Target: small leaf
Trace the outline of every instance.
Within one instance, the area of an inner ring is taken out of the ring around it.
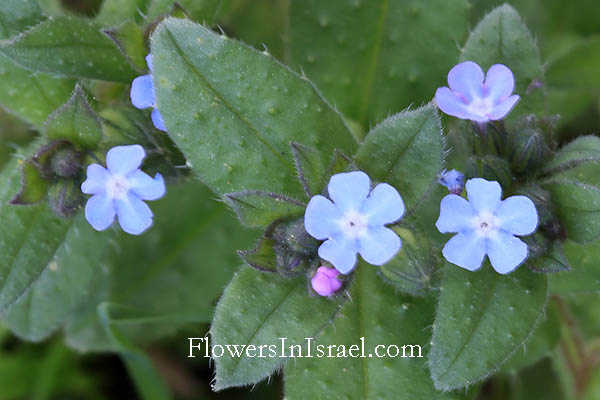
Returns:
[[[394,226],[394,230],[402,240],[402,250],[390,261],[380,267],[379,270],[380,275],[397,289],[404,293],[411,295],[424,295],[431,287],[437,261],[432,251],[432,245],[429,239],[422,232],[418,231],[413,232],[408,229]]]
[[[66,140],[83,148],[94,149],[102,137],[102,128],[98,117],[91,108],[81,87],[77,86],[68,102],[51,114],[45,124],[45,135],[50,140]]]
[[[542,233],[539,232],[534,235],[523,239],[528,244],[530,255],[525,264],[532,270],[536,272],[547,273],[553,273],[571,270],[568,261],[565,256],[562,242],[559,240],[551,240],[545,237]]]
[[[584,243],[600,238],[600,164],[598,163],[600,155],[600,139],[593,136],[585,136],[579,138],[562,148],[551,162],[546,165],[544,169],[545,173],[551,175],[542,184],[551,193],[553,202],[556,206],[556,211],[559,219],[566,230],[568,238],[577,242]]]
[[[152,36],[152,54],[158,106],[164,118],[170,136],[186,156],[188,164],[198,177],[220,195],[250,189],[301,197],[304,191],[298,179],[289,143],[293,142],[318,149],[323,165],[327,165],[337,148],[351,155],[357,146],[339,114],[329,107],[311,83],[280,64],[270,56],[227,38],[189,21],[170,18],[161,23]]]
[[[535,274],[523,267],[509,275],[500,275],[494,271],[486,261],[482,268],[475,273],[447,263],[433,329],[432,347],[429,356],[429,364],[436,388],[446,390],[465,387],[483,379],[497,370],[524,343],[540,320],[546,303],[547,293],[547,280],[545,275]]]
[[[225,201],[236,213],[240,219],[241,223],[249,227],[266,227],[275,221],[284,218],[296,217],[302,215],[306,206],[304,203],[288,197],[274,193],[247,190],[247,191],[225,194],[223,197]]]
[[[74,77],[123,82],[129,83],[137,74],[121,54],[115,44],[101,32],[99,26],[85,19],[77,17],[57,17],[50,18],[11,40],[5,41],[0,44],[0,52],[11,59],[17,64],[29,70],[64,77]]]
[[[271,238],[266,237],[261,239],[255,248],[250,250],[239,250],[238,253],[243,260],[250,266],[262,272],[277,272],[278,269],[275,250],[274,251],[275,241]]]
[[[21,182],[21,188],[18,194],[10,200],[10,204],[17,205],[29,205],[34,204],[44,199],[48,192],[48,187],[47,182],[43,180],[37,167],[32,164],[29,160],[22,163]]]
[[[414,209],[437,181],[437,175],[443,169],[444,161],[444,142],[441,125],[435,105],[430,104],[415,110],[404,111],[389,118],[373,128],[361,144],[355,158],[359,168],[365,171],[374,181],[385,182],[395,187],[401,195],[409,211]]]
[[[351,301],[345,303],[338,317],[324,330],[323,334],[311,342],[312,359],[308,357],[307,348],[303,348],[302,358],[296,358],[284,368],[285,398],[290,400],[319,399],[341,399],[354,400],[377,399],[416,400],[455,400],[468,398],[463,394],[448,392],[443,393],[436,390],[424,362],[427,351],[434,308],[433,298],[416,298],[396,293],[392,287],[379,281],[374,267],[362,263],[357,267],[350,291]],[[397,348],[399,356],[391,358],[385,353],[388,349],[394,355]],[[336,358],[343,350],[347,356]],[[319,349],[320,345],[323,357],[317,357]],[[364,340],[364,356],[361,340]],[[330,350],[333,357],[328,357]]]
[[[342,297],[335,300],[308,296],[307,278],[285,279],[273,274],[264,274],[249,268],[242,268],[227,287],[217,307],[211,329],[212,346],[223,346],[226,352],[223,356],[214,359],[216,371],[215,390],[221,390],[234,386],[250,385],[263,380],[284,364],[287,358],[271,357],[248,357],[244,352],[249,348],[267,345],[281,346],[281,337],[287,338],[285,345],[305,345],[305,337],[311,337],[322,331],[339,310]],[[242,355],[237,357],[227,351],[233,351],[232,344],[238,344],[238,350],[242,350]],[[263,354],[267,355],[267,350],[263,347]]]
[[[600,241],[595,241],[582,245],[568,240],[564,245],[564,250],[566,258],[573,267],[571,270],[549,275],[550,293],[562,295],[583,293],[590,292],[600,292],[600,270],[598,267],[598,261],[600,258]]]
[[[510,5],[506,4],[493,10],[482,19],[471,33],[461,53],[460,61],[473,61],[479,64],[485,73],[493,64],[503,64],[510,68],[515,78],[515,93],[521,95],[521,100],[510,115],[512,121],[517,115],[539,112],[543,112],[544,95],[542,90],[536,90],[530,94],[526,94],[527,89],[534,80],[544,81],[542,65],[538,49],[534,40],[516,11]]]
[[[138,71],[143,72],[147,71],[148,67],[145,58],[148,53],[146,46],[146,36],[143,28],[130,19],[115,28],[104,30],[104,32],[110,39],[114,41],[117,46],[124,56],[126,56],[131,63]]]
[[[326,168],[323,164],[319,153],[316,149],[296,143],[291,143],[291,149],[295,162],[297,173],[305,192],[308,197],[321,193],[325,186],[323,172]]]

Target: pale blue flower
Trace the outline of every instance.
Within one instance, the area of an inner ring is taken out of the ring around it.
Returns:
[[[527,196],[514,196],[501,200],[502,191],[498,182],[477,178],[467,180],[466,187],[468,201],[458,195],[450,194],[442,199],[439,218],[435,225],[441,233],[454,232],[458,233],[447,242],[443,249],[443,256],[450,262],[471,271],[479,269],[486,254],[493,268],[499,273],[506,274],[513,271],[526,260],[528,253],[527,245],[516,236],[529,235],[537,229],[538,217],[534,203]]]
[[[401,219],[405,209],[403,201],[396,189],[385,183],[378,184],[371,192],[371,184],[369,176],[360,170],[332,175],[328,187],[328,194],[332,201],[321,195],[312,197],[307,207],[305,215],[305,229],[314,238],[326,241],[318,248],[318,253],[321,258],[328,261],[342,274],[347,274],[355,268],[358,252],[366,262],[375,265],[382,265],[390,260],[399,250],[401,246],[400,238],[390,229],[383,226]]]
[[[87,201],[85,209],[85,217],[92,227],[99,231],[107,229],[113,222],[116,215],[123,230],[129,234],[139,235],[152,225],[152,211],[142,200],[155,200],[161,198],[165,192],[165,185],[162,177],[158,172],[154,178],[141,171],[140,167],[145,156],[145,150],[139,145],[113,147],[107,154],[106,159],[107,169],[98,164],[90,164],[87,170],[87,180],[81,185],[82,193],[94,195]]]
[[[138,77],[133,80],[130,93],[130,97],[133,105],[139,109],[154,108],[151,114],[151,117],[154,125],[158,130],[166,131],[163,118],[159,111],[156,107],[154,89],[152,74],[143,75]],[[152,63],[151,54],[146,55],[146,61],[150,71],[152,73]]]
[[[439,174],[438,178],[438,182],[442,185],[446,187],[450,193],[455,194],[459,194],[463,191],[465,178],[463,174],[459,171],[453,169],[449,171],[444,170]]]
[[[437,105],[445,113],[463,119],[471,120],[481,123],[504,118],[512,109],[521,97],[512,94],[515,84],[513,74],[509,68],[501,64],[495,64],[490,67],[484,80],[484,74],[480,66],[470,60],[454,66],[448,74],[448,81],[449,87],[442,87],[437,89],[435,97]]]

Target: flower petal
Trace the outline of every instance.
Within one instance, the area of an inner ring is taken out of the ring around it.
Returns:
[[[360,237],[359,241],[360,245],[359,251],[362,258],[367,262],[373,265],[383,265],[394,257],[401,248],[401,241],[394,231],[388,228],[382,227],[378,227],[376,228],[369,228],[366,234]]]
[[[480,178],[474,178],[467,181],[466,185],[466,189],[469,201],[474,208],[480,213],[487,213],[485,212],[493,213],[500,203],[501,199],[502,189],[498,182],[494,181],[490,181]]]
[[[436,223],[437,229],[442,233],[467,231],[473,229],[473,219],[477,216],[477,212],[469,202],[458,195],[450,194],[443,198],[440,204],[440,215]]]
[[[140,199],[132,193],[128,193],[125,197],[115,200],[118,219],[122,229],[129,234],[138,235],[142,233],[151,226],[153,214],[149,207]]]
[[[106,193],[102,192],[91,197],[87,202],[85,208],[85,215],[86,219],[95,230],[102,231],[108,228],[113,223],[116,212],[114,201]]]
[[[136,170],[129,174],[127,178],[130,184],[130,188],[141,200],[156,200],[162,197],[165,193],[165,186],[163,178],[161,174],[157,173],[154,179],[147,174],[140,170]]]
[[[502,64],[496,64],[491,66],[487,72],[483,90],[486,91],[487,97],[490,97],[493,101],[496,104],[503,100],[512,94],[515,86],[514,77],[512,72],[509,68]]]
[[[471,271],[478,270],[481,266],[486,253],[486,244],[484,239],[473,232],[468,231],[463,233],[459,233],[453,237],[447,242],[442,251],[444,258],[448,261],[454,264]]]
[[[342,274],[347,274],[353,270],[357,262],[356,252],[357,254],[358,243],[356,239],[345,235],[339,234],[325,241],[318,249],[318,253],[321,258],[328,261]]]
[[[328,186],[328,190],[329,196],[342,213],[349,211],[359,211],[368,195],[370,190],[370,179],[367,174],[361,171],[354,171],[350,172],[337,174],[331,177]]]
[[[405,207],[402,198],[396,189],[390,185],[385,183],[380,183],[371,192],[363,204],[360,211],[368,218],[369,226],[378,226],[394,222],[398,220],[404,215]]]
[[[463,95],[468,102],[471,102],[474,98],[483,97],[483,91],[484,73],[477,63],[470,61],[465,61],[453,67],[448,74],[448,82],[450,89]]]
[[[518,238],[506,232],[499,231],[497,236],[489,239],[488,246],[488,257],[493,268],[500,274],[507,274],[513,271],[526,260],[528,253],[528,249],[526,244]]]
[[[95,194],[101,192],[105,190],[107,180],[110,178],[110,174],[108,172],[105,168],[98,164],[90,164],[87,169],[87,179],[82,183],[81,188],[82,192],[86,194]]]
[[[435,96],[436,103],[440,110],[449,115],[462,119],[466,119],[481,122],[486,122],[488,119],[473,113],[469,110],[468,105],[461,99],[461,95],[452,91],[446,87],[441,87],[437,89]]]
[[[501,202],[495,214],[499,221],[499,228],[505,230],[514,235],[527,235],[532,233],[536,230],[538,223],[538,217],[536,208],[532,200],[525,196],[512,196]]]
[[[150,52],[145,58],[147,65],[150,71],[152,72],[153,69],[152,56]]]
[[[145,75],[137,77],[133,80],[130,93],[131,101],[135,108],[142,109],[153,107],[155,104],[154,89],[151,75]]]
[[[498,104],[494,106],[493,110],[489,114],[490,120],[498,120],[504,118],[514,107],[521,97],[517,95],[512,95]]]
[[[319,240],[323,240],[332,237],[340,231],[339,222],[342,216],[338,208],[328,199],[320,195],[318,195],[311,198],[306,209],[304,222],[305,226],[305,229],[310,235]]]
[[[129,145],[127,146],[117,146],[110,149],[107,154],[106,161],[109,172],[114,175],[126,175],[139,168],[145,156],[145,152],[142,146],[138,145]]]
[[[162,116],[157,108],[154,108],[151,114],[151,118],[155,127],[160,130],[165,132],[167,131],[165,126],[163,117]]]

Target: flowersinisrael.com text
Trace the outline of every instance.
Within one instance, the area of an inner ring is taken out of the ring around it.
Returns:
[[[359,343],[351,345],[331,345],[316,344],[313,338],[305,338],[304,343],[290,345],[287,338],[279,337],[279,343],[270,345],[236,344],[210,345],[207,337],[189,337],[189,358],[200,356],[208,358],[215,358],[226,357],[239,358],[243,356],[251,358],[314,358],[370,358],[374,357],[381,358],[387,357],[392,358],[423,358],[421,345],[412,345],[408,344],[399,346],[394,344],[388,345],[379,344],[373,347],[366,347],[364,336],[359,339]]]

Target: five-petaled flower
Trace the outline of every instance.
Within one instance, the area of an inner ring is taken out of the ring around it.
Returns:
[[[450,193],[455,194],[459,194],[463,191],[465,178],[463,174],[459,171],[453,169],[449,171],[444,170],[439,174],[438,178],[438,182],[442,185],[446,187]]]
[[[335,268],[329,268],[325,266],[320,266],[311,280],[311,285],[314,291],[321,296],[329,296],[333,294],[339,290],[342,286],[342,282],[338,279],[339,273]]]
[[[142,200],[155,200],[161,198],[165,192],[165,185],[162,177],[158,172],[153,179],[139,168],[145,156],[145,150],[139,145],[113,147],[107,154],[106,159],[107,169],[98,164],[90,164],[87,170],[87,178],[81,186],[82,193],[94,195],[87,201],[85,209],[85,217],[94,229],[101,231],[107,229],[113,222],[116,215],[123,230],[129,234],[139,235],[152,225],[152,211]]]
[[[502,119],[510,112],[521,97],[512,94],[515,86],[513,74],[509,68],[501,64],[495,64],[490,67],[484,81],[484,74],[480,66],[471,61],[465,61],[452,68],[448,74],[448,83],[450,87],[442,87],[437,89],[435,96],[437,105],[445,113],[463,119],[471,120],[480,123]]]
[[[391,259],[399,250],[401,246],[400,238],[390,229],[383,225],[395,222],[403,216],[405,209],[403,201],[396,189],[385,183],[378,184],[371,192],[371,181],[366,173],[359,171],[333,175],[328,185],[328,194],[332,201],[321,195],[312,197],[305,212],[305,229],[314,238],[326,241],[318,248],[318,253],[321,258],[330,262],[341,274],[347,274],[355,268],[358,252],[366,262],[375,265],[382,265]]]
[[[435,225],[441,233],[458,232],[446,244],[443,249],[443,256],[450,262],[471,271],[480,269],[486,253],[492,266],[498,273],[505,274],[512,272],[527,259],[528,251],[527,245],[516,236],[529,235],[537,229],[538,217],[534,203],[527,196],[514,196],[501,200],[502,190],[498,182],[477,178],[467,180],[466,187],[468,201],[458,195],[450,194],[441,199],[440,216]]]
[[[130,97],[133,105],[139,109],[154,108],[151,114],[151,117],[154,125],[158,130],[166,131],[163,118],[159,111],[156,107],[154,89],[152,74],[143,75],[138,77],[133,80],[130,93]],[[150,71],[152,73],[152,61],[151,54],[146,55],[146,61]]]

